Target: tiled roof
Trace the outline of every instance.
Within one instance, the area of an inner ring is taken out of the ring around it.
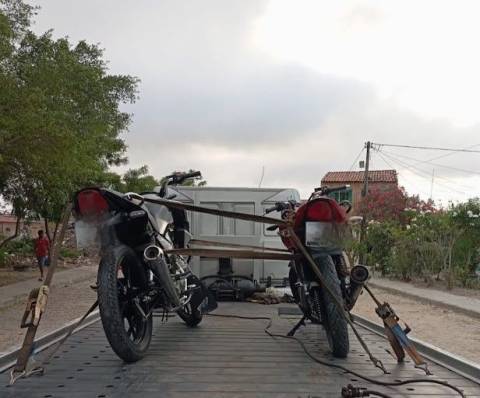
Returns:
[[[347,183],[364,182],[364,171],[335,171],[333,172],[329,172],[322,178],[321,183]],[[369,182],[383,182],[396,183],[398,182],[396,170],[373,170],[369,172]]]

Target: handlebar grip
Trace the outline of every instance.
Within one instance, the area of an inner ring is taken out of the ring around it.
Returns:
[[[202,175],[200,171],[193,171],[195,172],[185,173],[182,177],[186,179],[189,178],[202,177]]]
[[[272,212],[277,210],[277,206],[275,204],[275,206],[265,209],[265,214],[268,214]]]

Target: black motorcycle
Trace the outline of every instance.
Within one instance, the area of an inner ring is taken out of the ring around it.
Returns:
[[[74,201],[77,224],[84,231],[76,235],[85,235],[85,230],[95,231],[94,240],[100,243],[101,258],[97,279],[97,291],[100,315],[107,339],[115,353],[126,362],[136,362],[144,356],[151,342],[153,311],[159,309],[166,313],[175,312],[188,326],[194,327],[202,321],[202,313],[216,308],[216,303],[208,298],[208,291],[190,269],[188,257],[166,253],[170,249],[187,247],[190,238],[188,218],[184,210],[170,209],[164,206],[145,202],[147,198],[155,199],[159,197],[173,199],[175,195],[169,194],[169,186],[183,183],[185,180],[201,176],[200,171],[190,173],[178,173],[165,177],[159,192],[123,194],[112,190],[100,188],[86,188],[76,193]]]

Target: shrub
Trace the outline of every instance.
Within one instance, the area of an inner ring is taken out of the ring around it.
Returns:
[[[75,249],[70,248],[66,247],[64,247],[60,249],[60,256],[64,258],[77,258],[81,256],[81,252]]]

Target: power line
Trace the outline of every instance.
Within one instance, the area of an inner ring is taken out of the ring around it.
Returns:
[[[430,181],[431,178],[431,174],[425,171],[407,163],[386,153],[383,150],[383,154],[389,158],[391,160],[406,168],[416,175],[429,181]],[[437,185],[443,186],[445,188],[451,191],[465,195],[465,191],[460,191],[447,185],[443,184],[437,182]],[[425,176],[419,173],[422,173],[428,175],[426,176]],[[418,171],[416,172],[411,169],[415,169]]]
[[[362,147],[361,151],[360,151],[355,159],[349,169],[349,171],[351,171],[358,160],[362,154],[365,149],[365,147]]]
[[[411,185],[416,187],[416,189],[421,191],[424,193],[428,192],[421,188],[419,189],[417,185],[419,184],[414,184],[410,179],[406,178],[405,177],[404,173],[401,173],[397,171],[397,173],[399,176],[401,175],[403,179]],[[397,168],[393,165],[383,156],[381,151],[377,151],[377,153],[386,164],[392,169],[396,169]]]
[[[402,155],[395,153],[395,155],[404,158],[416,161],[416,164],[426,163],[435,166],[462,172],[469,174],[476,174],[480,175],[480,172],[477,171],[458,168],[451,166],[447,166],[442,164],[434,163],[428,160],[423,160],[423,161],[404,155]],[[393,153],[389,152],[382,150],[382,152],[391,154]]]
[[[419,169],[417,169],[413,166],[406,163],[398,159],[394,159],[393,157],[388,155],[384,153],[384,155],[388,157],[392,160],[398,163],[400,166],[405,168],[417,176],[422,178],[426,180],[430,183],[431,181],[431,174]],[[438,185],[450,191],[464,195],[465,195],[465,192],[447,185],[446,184],[437,182],[437,186]]]
[[[399,159],[391,153],[387,153],[386,151],[382,151],[383,154],[404,167],[405,167],[411,171],[413,171],[410,169],[414,169],[418,172],[414,174],[416,174],[420,176],[429,180],[430,180],[431,177],[431,173],[406,162]],[[441,178],[449,182],[454,184],[459,185],[459,184],[449,180],[448,179],[437,176],[437,178]],[[454,190],[454,191],[463,193],[465,192],[457,191],[456,189],[446,186],[449,189]],[[471,187],[467,187],[462,186],[463,188],[474,189]],[[426,175],[424,176],[417,173],[419,173]],[[438,184],[441,185],[443,184]]]
[[[408,148],[412,149],[433,150],[455,152],[457,152],[480,153],[480,150],[478,150],[455,148],[434,147],[420,146],[405,145],[393,144],[373,143],[371,144],[380,147],[377,149],[379,149],[383,146],[393,147]]]
[[[418,162],[414,165],[410,165],[418,170],[420,170],[426,174],[430,173],[426,171],[415,166],[419,163],[418,159],[417,159],[407,156],[389,152],[384,150],[380,151],[385,154],[389,154],[392,156],[396,156],[404,158],[411,160],[417,161]],[[466,189],[476,189],[476,187],[460,184],[459,183],[449,179],[445,177],[442,177],[437,175],[436,178],[439,178]],[[468,171],[462,169],[451,168],[454,169],[468,173],[479,174],[480,176],[480,173],[472,171]],[[450,168],[449,166],[444,166],[434,163],[429,162],[428,164],[441,167]]]
[[[421,161],[419,161],[419,163],[423,163],[433,161],[431,160],[436,160],[442,158],[453,155],[454,154],[458,152],[456,151],[452,151],[452,152],[438,156],[435,157],[427,160]],[[469,149],[480,146],[480,144],[476,144],[465,148],[463,149]]]

